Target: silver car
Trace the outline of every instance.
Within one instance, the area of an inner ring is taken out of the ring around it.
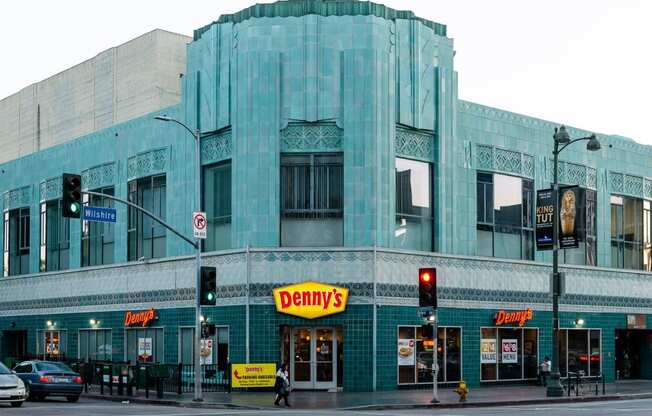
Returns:
[[[4,364],[0,363],[0,403],[5,402],[9,402],[12,407],[20,407],[27,398],[28,394],[23,381],[9,370]]]

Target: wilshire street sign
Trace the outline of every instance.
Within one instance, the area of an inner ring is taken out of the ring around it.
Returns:
[[[96,207],[85,206],[83,210],[83,215],[82,219],[86,221],[92,221],[103,222],[116,223],[116,209],[112,208]]]

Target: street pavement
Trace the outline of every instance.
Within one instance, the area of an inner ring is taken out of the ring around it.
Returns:
[[[422,415],[451,416],[506,416],[527,414],[531,416],[592,416],[628,414],[635,416],[652,415],[652,399],[581,403],[520,406],[508,406],[488,408],[436,409],[413,409],[398,411],[394,410],[378,411],[298,410],[283,408],[270,410],[198,409],[164,406],[132,404],[87,399],[83,398],[77,403],[68,403],[64,400],[55,398],[40,402],[27,402],[19,409],[0,404],[0,414],[8,416],[20,415],[77,416],[107,416],[111,415],[128,416],[194,416],[227,415],[249,416],[274,415],[318,416],[339,415],[372,416],[403,415],[418,416]]]

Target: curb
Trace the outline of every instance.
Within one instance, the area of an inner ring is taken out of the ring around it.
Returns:
[[[397,410],[420,409],[444,409],[467,408],[494,407],[519,406],[546,404],[561,404],[591,402],[614,401],[644,399],[648,399],[652,398],[652,393],[638,393],[636,394],[622,394],[599,396],[578,397],[574,398],[542,399],[515,400],[509,401],[492,401],[464,403],[457,402],[433,404],[429,403],[421,404],[399,404],[377,405],[371,405],[342,408],[337,410],[359,411],[372,410]]]
[[[631,400],[652,398],[652,393],[636,393],[632,394],[616,394],[601,396],[593,396],[570,398],[516,400],[506,401],[491,401],[463,403],[456,402],[433,404],[429,403],[417,404],[397,404],[369,405],[339,408],[332,408],[331,410],[343,411],[396,410],[421,409],[446,409],[469,408],[496,407],[521,406],[547,404],[559,404]],[[105,396],[93,394],[83,394],[84,398],[117,402],[127,401],[131,403],[189,408],[224,409],[257,410],[272,410],[272,408],[222,403],[179,401],[167,399],[151,399],[115,396]]]

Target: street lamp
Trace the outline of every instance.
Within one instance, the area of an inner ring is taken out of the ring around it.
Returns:
[[[195,345],[193,357],[194,369],[194,401],[202,401],[201,374],[200,354],[201,334],[201,324],[200,320],[201,316],[200,291],[201,281],[201,239],[197,238],[195,246],[196,250],[196,276],[195,307]],[[180,121],[165,115],[160,115],[153,118],[160,121],[171,122],[176,123],[185,128],[194,137],[196,144],[196,211],[201,211],[201,169],[200,154],[201,144],[200,140],[201,136],[199,129],[192,130],[187,125]]]
[[[560,128],[555,128],[555,132],[553,136],[554,143],[553,158],[553,188],[554,208],[553,245],[553,261],[552,282],[553,302],[552,365],[551,371],[546,393],[548,397],[559,397],[563,396],[563,389],[560,382],[559,363],[559,308],[560,284],[559,261],[558,263],[559,240],[558,236],[559,230],[559,204],[558,193],[559,189],[558,176],[558,156],[565,148],[574,143],[580,141],[587,140],[588,142],[586,147],[588,151],[598,151],[601,147],[600,143],[594,134],[588,136],[572,140],[563,124]]]

